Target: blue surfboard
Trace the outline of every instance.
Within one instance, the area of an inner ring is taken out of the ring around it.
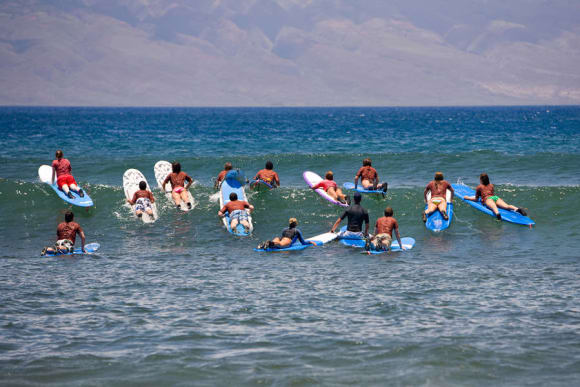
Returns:
[[[341,238],[340,243],[347,246],[358,248],[364,248],[366,243],[364,238]],[[408,250],[413,248],[415,244],[415,239],[410,237],[405,237],[400,239],[404,247]],[[396,239],[391,243],[391,251],[403,251],[399,245]],[[381,250],[372,250],[368,252],[366,251],[363,253],[378,254],[384,253],[387,251]],[[347,226],[343,226],[340,231],[345,231]]]
[[[90,254],[95,252],[100,248],[100,244],[95,242],[94,243],[90,243],[85,245],[85,251],[84,253],[80,247],[75,248],[73,252],[63,253],[46,253],[45,257],[46,256],[58,256],[73,255],[77,255]]]
[[[239,176],[236,171],[232,171],[226,175],[226,177],[220,186],[220,209],[231,200],[229,199],[230,193],[234,192],[238,195],[238,200],[247,201],[247,198],[241,182],[236,178]],[[237,225],[235,230],[232,230],[230,226],[230,221],[229,212],[223,217],[223,222],[229,232],[238,236],[249,236],[253,228],[251,216],[248,214],[248,220],[250,224],[250,232],[246,232],[244,228],[241,224]]]
[[[342,185],[346,189],[353,190],[361,193],[368,194],[382,194],[383,196],[387,193],[381,190],[369,190],[365,189],[359,184],[355,190],[355,188],[354,183],[350,182],[347,182]]]
[[[263,180],[259,179],[255,180],[251,180],[250,183],[250,188],[253,190],[261,190],[259,189],[269,190],[275,188],[274,186]]]
[[[475,196],[475,190],[465,185],[461,184],[452,184],[455,192],[455,195],[468,204],[478,210],[491,216],[495,218],[495,214],[486,206],[482,203],[480,198],[477,202],[464,199],[464,196]],[[501,213],[502,221],[506,221],[511,223],[529,226],[536,224],[531,218],[524,216],[517,212],[498,208],[500,215]]]
[[[265,252],[277,252],[294,251],[298,251],[303,250],[313,245],[309,243],[310,244],[302,245],[299,241],[294,243],[288,247],[284,248],[272,248],[262,249],[254,248],[254,251]],[[319,246],[323,244],[319,242],[314,242]]]
[[[56,181],[52,184],[52,167],[45,165],[41,165],[38,171],[39,177],[42,182],[48,184],[56,193],[61,199],[70,204],[82,207],[90,207],[94,204],[92,200],[87,193],[83,190],[85,196],[80,197],[77,193],[71,190],[71,192],[75,198],[71,199],[57,186]]]
[[[430,230],[437,232],[439,232],[448,228],[452,220],[453,214],[453,204],[451,200],[451,191],[447,189],[446,198],[447,203],[446,210],[448,216],[448,220],[444,220],[440,212],[437,210],[430,214],[426,221],[425,226]],[[431,196],[429,191],[427,195],[428,201]],[[425,204],[425,210],[429,207]]]

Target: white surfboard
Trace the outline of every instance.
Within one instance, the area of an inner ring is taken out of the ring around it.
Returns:
[[[319,175],[313,172],[309,171],[305,171],[303,174],[303,178],[305,181],[311,188],[323,180]],[[328,201],[336,205],[343,207],[348,207],[348,204],[339,202],[326,193],[322,188],[319,188],[314,191]]]
[[[145,181],[147,185],[147,190],[151,191],[151,188],[148,183],[146,179],[140,171],[135,169],[128,169],[123,176],[123,186],[126,199],[132,199],[135,192],[139,190],[139,184],[141,181]],[[144,212],[141,218],[144,223],[151,223],[158,219],[158,215],[156,203],[152,203],[153,217]],[[130,206],[134,215],[135,213],[135,205]]]
[[[156,180],[159,188],[163,191],[162,184],[166,177],[172,172],[172,168],[171,163],[162,160],[157,162],[154,167],[154,171]],[[182,201],[180,205],[180,209],[185,212],[189,211],[194,208],[197,204],[190,191],[188,190],[189,199],[192,205],[191,209]],[[170,183],[166,184],[164,193],[168,200],[173,204],[174,204],[172,196],[172,188]]]
[[[321,244],[323,245],[331,241],[336,239],[339,235],[336,233],[327,232],[327,233],[320,234],[316,236],[306,239],[306,241],[310,241],[319,242],[316,244]]]

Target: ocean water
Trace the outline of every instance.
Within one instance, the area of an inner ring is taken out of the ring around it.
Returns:
[[[0,384],[7,385],[313,385],[575,385],[580,379],[580,107],[421,108],[171,109],[167,108],[0,108]],[[333,170],[338,184],[352,180],[364,157],[371,157],[382,181],[389,181],[388,198],[364,197],[362,204],[370,211],[372,226],[387,204],[393,207],[402,235],[416,238],[414,250],[370,257],[337,243],[293,253],[263,254],[251,250],[261,241],[276,236],[293,216],[306,237],[328,231],[341,212],[306,187],[301,172]],[[533,229],[496,221],[457,199],[452,227],[438,234],[426,230],[420,218],[423,188],[438,170],[450,181],[476,186],[480,172],[488,173],[499,195],[508,202],[527,208],[536,225]],[[90,210],[72,208],[89,241],[102,243],[98,255],[69,258],[39,258],[41,248],[54,242],[56,226],[69,206],[38,180],[38,166],[52,162],[55,150],[61,148],[72,163],[74,175],[96,203]],[[161,218],[154,224],[141,224],[124,204],[121,176],[127,168],[138,168],[154,187],[153,165],[159,160],[177,161],[197,181],[191,190],[199,205],[190,213],[177,212],[155,188]],[[283,186],[271,192],[247,192],[254,207],[254,235],[239,239],[227,233],[217,215],[212,180],[228,160],[251,176],[269,160],[273,161]]]

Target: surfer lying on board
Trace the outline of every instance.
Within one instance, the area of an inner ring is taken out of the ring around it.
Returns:
[[[214,183],[214,189],[218,190],[221,184],[228,172],[232,170],[233,166],[232,166],[231,162],[226,162],[224,166],[224,170],[223,170],[219,173],[217,178]]]
[[[426,210],[423,212],[422,217],[424,223],[427,219],[434,211],[439,210],[444,220],[448,220],[449,218],[446,212],[447,205],[446,196],[446,191],[448,188],[451,192],[451,202],[454,194],[454,188],[445,180],[442,172],[436,172],[432,181],[428,183],[424,191],[424,198],[425,202],[428,206]],[[427,196],[428,192],[431,192],[431,198],[427,201]]]
[[[179,208],[182,200],[186,203],[187,207],[191,209],[193,204],[189,201],[188,190],[193,182],[192,178],[184,172],[181,171],[181,166],[179,162],[173,162],[172,165],[172,172],[165,179],[162,184],[162,189],[165,190],[166,183],[170,182],[172,187],[172,197],[177,207]],[[184,186],[184,183],[187,179],[188,184]]]
[[[269,184],[274,187],[280,186],[280,182],[278,174],[273,170],[273,164],[271,161],[267,161],[265,165],[265,169],[260,170],[255,176],[253,180],[261,180]]]
[[[134,193],[132,199],[127,199],[127,202],[132,205],[135,205],[135,210],[136,216],[141,217],[144,211],[150,216],[154,217],[152,205],[155,201],[154,197],[151,191],[147,190],[147,184],[144,180],[139,183],[139,190]]]
[[[71,190],[78,193],[80,197],[84,197],[84,191],[78,187],[76,182],[74,178],[71,174],[72,168],[70,163],[68,159],[63,158],[63,154],[62,150],[57,150],[55,155],[56,159],[52,163],[52,170],[53,168],[52,179],[51,181],[53,185],[56,177],[58,186],[70,199],[74,199],[74,197],[70,191]]]
[[[236,193],[234,192],[229,194],[230,201],[224,205],[222,209],[217,213],[221,217],[225,216],[226,212],[229,213],[230,221],[230,228],[234,231],[239,223],[243,226],[246,232],[250,232],[250,225],[248,219],[248,211],[251,212],[254,208],[252,205],[245,201],[239,201]]]
[[[389,185],[385,182],[379,185],[379,178],[376,169],[372,167],[372,162],[370,158],[363,159],[363,165],[356,174],[354,180],[354,185],[356,190],[359,178],[361,178],[361,184],[365,190],[381,190],[386,193]]]
[[[480,185],[477,186],[475,196],[464,196],[465,200],[477,201],[481,197],[481,202],[485,204],[495,215],[501,221],[501,215],[498,210],[498,206],[500,208],[517,212],[524,216],[528,216],[525,210],[509,204],[494,194],[494,185],[490,183],[487,173],[482,173],[480,176]]]
[[[63,253],[65,254],[73,251],[77,233],[80,235],[82,244],[82,251],[85,252],[85,235],[83,230],[79,224],[73,221],[74,219],[74,213],[68,210],[65,214],[65,221],[61,223],[57,226],[57,241],[53,247],[45,247],[40,254],[43,256],[47,253]]]
[[[342,231],[338,233],[338,238],[363,238],[368,235],[369,225],[369,218],[368,211],[361,206],[360,204],[362,197],[361,192],[355,192],[354,197],[354,204],[347,208],[343,214],[339,217],[329,232],[334,233],[341,222],[345,217],[348,217],[348,223],[346,231]],[[362,227],[363,221],[365,224],[365,230],[363,234]]]
[[[343,194],[342,190],[338,187],[336,183],[333,179],[333,171],[328,171],[325,176],[325,180],[320,181],[320,182],[312,187],[313,190],[321,188],[331,197],[336,200],[342,203],[347,203],[348,201],[347,196]]]
[[[297,218],[289,218],[289,226],[282,231],[282,237],[275,237],[273,240],[264,242],[258,245],[257,249],[276,249],[285,248],[290,246],[298,240],[302,245],[312,244],[313,245],[317,244],[314,242],[306,242],[304,239],[300,230],[296,228],[298,224]]]
[[[375,226],[374,235],[371,239],[367,239],[365,246],[365,250],[383,250],[387,251],[390,249],[392,242],[392,233],[394,229],[398,243],[402,250],[405,250],[401,241],[397,221],[393,216],[393,210],[391,207],[387,207],[384,211],[384,216],[377,219]]]

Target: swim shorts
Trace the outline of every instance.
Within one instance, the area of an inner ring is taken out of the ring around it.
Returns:
[[[364,235],[361,230],[361,232],[355,232],[346,230],[344,231],[340,231],[338,234],[338,238],[341,239],[364,239]]]
[[[73,249],[73,243],[71,240],[67,239],[63,239],[57,241],[54,246],[57,251],[62,251],[71,252]]]
[[[135,211],[144,211],[152,209],[151,203],[149,199],[147,198],[138,198],[135,205]]]
[[[228,216],[230,217],[230,221],[236,219],[240,222],[244,220],[248,220],[248,214],[246,210],[235,210]]]
[[[371,243],[372,243],[375,249],[390,248],[390,247],[392,243],[392,236],[386,233],[380,233],[382,234],[377,234]]]
[[[71,175],[63,175],[57,178],[57,184],[60,189],[64,185],[69,185],[67,186],[75,185],[77,184],[73,176]]]

